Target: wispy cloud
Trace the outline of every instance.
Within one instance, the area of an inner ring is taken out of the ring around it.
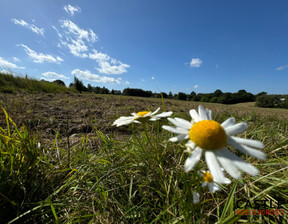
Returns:
[[[0,58],[0,67],[7,69],[25,69],[25,67],[20,67],[13,63],[6,60],[1,57]]]
[[[59,56],[55,57],[53,56],[48,54],[38,53],[31,49],[27,46],[23,44],[18,45],[16,46],[22,46],[24,49],[26,53],[29,57],[33,59],[33,62],[38,63],[50,62],[51,63],[59,63],[63,61],[64,60],[60,57]]]
[[[155,80],[155,77],[153,75],[151,79],[154,80]]]
[[[276,68],[275,70],[279,71],[284,69],[288,67],[288,63],[287,65],[281,66]]]
[[[127,69],[125,69],[130,67],[130,66],[119,61],[112,62],[113,65],[106,61],[102,61],[98,63],[100,67],[96,69],[100,72],[100,73],[112,75],[117,75],[122,74],[127,72]],[[116,64],[118,65],[115,65]]]
[[[78,69],[74,69],[71,73],[71,74],[76,76],[85,80],[96,82],[103,83],[120,84],[122,79],[120,78],[115,79],[115,78],[103,76],[99,76],[98,74],[94,74],[92,73],[88,70],[83,70],[85,71]]]
[[[17,25],[20,25],[26,28],[39,35],[44,36],[44,28],[39,28],[33,24],[27,23],[26,21],[22,20],[18,20],[14,18],[13,20],[12,18],[12,22]]]
[[[88,52],[89,50],[87,44],[90,44],[95,42],[98,40],[98,36],[90,29],[86,30],[81,28],[71,21],[69,20],[60,20],[60,25],[63,30],[62,34],[56,27],[53,27],[56,31],[60,39],[60,46],[64,46],[68,48],[69,49],[71,54],[77,57],[84,58],[88,57],[87,51]]]
[[[20,62],[20,59],[16,57],[13,57],[13,60],[16,62]]]
[[[69,34],[74,34],[77,39],[85,39],[89,42],[93,42],[97,41],[98,38],[96,34],[91,29],[87,30],[82,29],[76,25],[76,24],[69,20],[62,20],[61,22],[60,20],[61,26],[61,27],[67,30]]]
[[[198,58],[192,58],[191,62],[190,63],[190,67],[195,67],[193,68],[200,67],[202,63],[202,60]]]
[[[0,73],[5,74],[13,75],[13,72],[8,70],[7,70],[3,69],[5,70],[0,70]]]
[[[104,53],[102,53],[94,49],[93,51],[94,52],[89,54],[89,58],[97,61],[97,62],[99,66],[100,67],[96,68],[100,73],[112,75],[117,75],[125,73],[130,66],[130,65],[122,63],[122,62],[110,57],[110,56]]]
[[[196,85],[195,84],[193,88],[196,89],[199,87],[197,84]]]
[[[74,16],[74,15],[77,11],[78,13],[81,12],[80,6],[79,8],[76,4],[76,6],[72,6],[69,4],[67,5],[66,6],[65,4],[64,9],[69,15]]]
[[[43,76],[52,78],[63,79],[70,79],[70,78],[61,74],[58,74],[54,72],[49,71],[41,74],[43,75]]]
[[[60,23],[62,30],[59,31],[56,27],[53,27],[56,31],[60,41],[59,45],[62,46],[67,47],[72,55],[76,57],[83,58],[89,58],[96,61],[98,65],[96,68],[99,73],[111,75],[117,75],[125,73],[130,66],[130,65],[124,63],[109,56],[108,54],[100,52],[94,49],[92,51],[88,48],[94,45],[92,44],[98,40],[98,36],[90,29],[85,30],[81,28],[70,20],[61,20]]]

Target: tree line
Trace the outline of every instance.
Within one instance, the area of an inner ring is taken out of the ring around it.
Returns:
[[[229,92],[223,92],[219,89],[218,89],[212,93],[197,93],[193,91],[189,94],[183,92],[179,92],[173,95],[171,91],[168,94],[164,92],[154,93],[149,90],[144,90],[137,88],[126,88],[122,91],[112,89],[111,91],[105,87],[94,87],[88,84],[87,88],[83,83],[83,82],[76,77],[74,77],[74,82],[69,85],[70,88],[74,88],[81,93],[84,92],[99,94],[106,94],[119,95],[134,96],[143,97],[164,98],[180,100],[187,101],[194,101],[215,103],[228,104],[233,104],[245,102],[256,102],[256,106],[263,107],[267,107],[274,108],[272,107],[288,108],[288,95],[267,95],[267,92],[261,92],[255,95],[242,89],[237,92],[233,93]],[[57,80],[53,82],[60,81]]]

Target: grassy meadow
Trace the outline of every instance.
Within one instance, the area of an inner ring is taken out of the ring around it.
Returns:
[[[46,93],[36,94],[20,93],[14,94],[0,93],[1,110],[0,115],[0,139],[1,143],[0,160],[0,223],[7,223],[174,223],[288,223],[287,213],[288,209],[288,110],[256,108],[253,103],[230,105],[200,103],[206,108],[212,110],[213,119],[221,123],[229,117],[235,117],[237,122],[245,121],[248,125],[249,129],[238,137],[259,140],[266,144],[263,150],[267,155],[267,161],[261,161],[230,149],[243,159],[251,163],[260,170],[260,175],[253,177],[243,173],[241,179],[235,180],[227,175],[233,182],[229,185],[225,185],[222,190],[213,194],[201,186],[202,181],[198,171],[207,167],[203,156],[193,171],[185,173],[182,167],[188,155],[185,151],[185,142],[174,143],[167,140],[174,135],[160,127],[165,124],[171,125],[166,118],[144,125],[134,124],[117,128],[110,125],[121,116],[129,116],[131,112],[154,110],[161,106],[160,112],[173,111],[172,117],[179,117],[190,120],[189,109],[197,109],[199,104],[194,102],[106,95],[63,93]],[[284,215],[246,215],[236,214],[236,209],[253,208],[260,203],[262,208],[270,209],[279,207],[284,211]],[[200,192],[200,203],[193,204],[193,191]]]

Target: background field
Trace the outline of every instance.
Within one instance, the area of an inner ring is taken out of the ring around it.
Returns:
[[[287,196],[288,178],[287,174],[288,122],[288,110],[259,108],[253,102],[230,105],[204,103],[200,104],[212,110],[213,118],[220,123],[232,115],[238,122],[243,121],[248,123],[249,129],[240,136],[263,141],[268,159],[264,162],[241,154],[237,154],[259,168],[261,175],[253,178],[243,173],[243,178],[213,195],[195,185],[195,172],[184,174],[183,165],[188,154],[184,153],[184,143],[175,144],[166,141],[172,135],[161,129],[161,125],[169,123],[165,120],[154,123],[145,128],[140,125],[133,125],[116,128],[111,126],[114,120],[122,116],[127,116],[132,112],[147,110],[154,110],[161,106],[161,111],[174,111],[173,116],[181,117],[189,120],[189,110],[198,108],[199,103],[165,99],[163,103],[161,99],[105,95],[64,93],[18,94],[1,94],[0,103],[11,118],[8,127],[5,113],[1,111],[0,120],[2,149],[1,159],[0,216],[7,222],[12,220],[16,223],[30,222],[49,223],[198,223],[228,223],[232,222],[279,223],[287,222]],[[238,199],[242,207],[249,198],[253,205],[253,200],[267,200],[267,206],[276,206],[280,200],[286,216],[234,216]],[[198,206],[192,203],[191,191],[196,189],[201,191],[201,202]],[[205,168],[205,161],[199,165]]]

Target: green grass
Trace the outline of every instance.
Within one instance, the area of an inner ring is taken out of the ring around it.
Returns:
[[[94,136],[82,135],[81,141],[75,145],[65,144],[63,136],[56,135],[54,142],[44,144],[42,139],[32,134],[23,126],[18,127],[4,109],[0,117],[6,120],[6,125],[0,129],[0,138],[1,144],[0,159],[1,163],[0,170],[0,220],[5,223],[288,223],[287,213],[288,203],[288,175],[287,171],[288,145],[288,121],[276,116],[267,116],[249,112],[249,108],[243,114],[239,109],[223,112],[223,108],[216,105],[213,117],[220,122],[231,116],[235,117],[239,123],[242,120],[248,123],[249,129],[239,137],[256,139],[262,141],[265,145],[264,151],[267,155],[267,160],[263,162],[241,154],[242,158],[256,166],[261,172],[260,176],[252,177],[243,173],[242,178],[229,185],[225,185],[222,191],[211,194],[207,188],[202,188],[198,171],[206,167],[204,157],[192,172],[184,173],[183,166],[188,154],[183,152],[185,148],[184,142],[174,143],[166,141],[172,136],[160,127],[168,122],[164,119],[144,126],[135,124],[128,127],[123,127],[104,134],[94,126]],[[281,201],[285,214],[284,216],[235,216],[236,206],[244,207],[248,199],[252,205],[255,200],[267,200],[267,207],[271,201],[274,207],[277,201]],[[192,191],[201,193],[200,204],[193,205]],[[189,119],[187,110],[176,115]],[[131,134],[122,136],[124,130]],[[111,125],[112,121],[106,124]]]
[[[0,73],[0,92],[7,93],[23,92],[30,93],[59,93],[64,92],[75,93],[78,91],[72,88],[67,88],[64,86],[57,85],[57,84],[45,81],[39,81],[35,79],[27,78],[23,78],[19,76],[14,76],[11,74],[6,74]]]

